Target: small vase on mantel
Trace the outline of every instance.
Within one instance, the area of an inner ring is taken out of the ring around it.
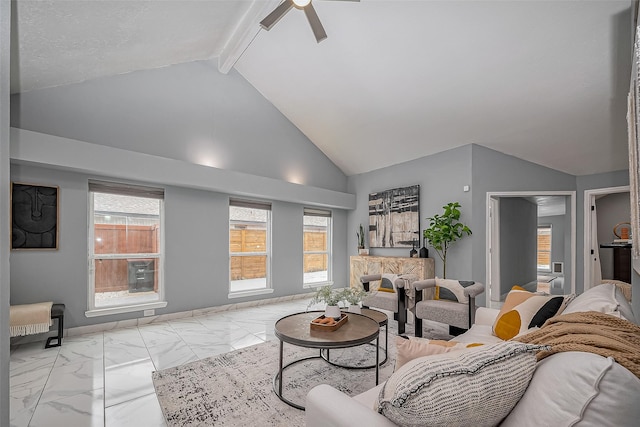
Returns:
[[[327,305],[325,309],[325,316],[326,318],[330,317],[336,319],[340,319],[341,315],[341,311],[339,306],[337,305]]]
[[[420,250],[419,253],[419,257],[422,258],[428,258],[428,250],[426,246],[426,238],[423,238],[423,246]]]
[[[412,250],[410,252],[410,257],[413,258],[417,257],[419,255],[417,255],[418,253],[415,247],[415,241],[416,240],[412,241]]]

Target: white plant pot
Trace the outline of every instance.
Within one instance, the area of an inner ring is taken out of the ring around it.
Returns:
[[[341,314],[340,307],[336,305],[335,306],[331,306],[327,305],[325,309],[325,317],[331,317],[337,319],[341,318]]]
[[[359,304],[351,304],[348,309],[348,312],[352,313],[361,314],[361,308]]]

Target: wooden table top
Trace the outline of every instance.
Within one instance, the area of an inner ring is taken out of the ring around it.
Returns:
[[[378,337],[380,329],[379,322],[368,316],[361,314],[348,313],[348,321],[338,329],[334,331],[319,331],[311,329],[310,324],[312,320],[322,315],[324,311],[312,311],[292,314],[284,317],[277,321],[275,325],[275,335],[282,341],[303,347],[314,348],[344,348],[356,346],[368,343]]]

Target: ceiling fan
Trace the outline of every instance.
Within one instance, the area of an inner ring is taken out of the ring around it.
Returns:
[[[304,11],[317,41],[319,43],[328,37],[312,4],[312,0],[285,0],[279,5],[260,22],[261,27],[268,31],[293,7]],[[340,0],[343,1],[361,1],[359,0]]]

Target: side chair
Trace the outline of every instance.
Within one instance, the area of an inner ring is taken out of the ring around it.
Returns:
[[[396,278],[393,284],[393,291],[380,291],[374,292],[367,296],[363,301],[363,307],[368,308],[377,308],[393,312],[394,318],[398,323],[398,334],[404,334],[407,320],[406,303],[405,299],[406,297],[404,286],[405,281],[401,278]],[[376,274],[372,275],[366,275],[359,277],[365,291],[370,292],[370,282],[382,280],[382,274]]]
[[[461,303],[458,300],[423,298],[423,291],[427,289],[436,289],[437,279],[426,279],[428,280],[417,281],[412,284],[415,291],[415,337],[422,337],[423,332],[422,327],[422,320],[431,320],[449,325],[449,333],[452,335],[458,335],[471,327],[475,320],[475,313],[476,309],[475,298],[485,291],[485,285],[478,282],[462,282],[467,286],[460,290],[460,298],[464,299]]]

